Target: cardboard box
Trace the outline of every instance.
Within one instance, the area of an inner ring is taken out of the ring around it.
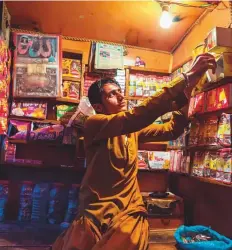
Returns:
[[[209,82],[216,82],[226,77],[232,77],[232,53],[222,53],[221,55],[216,58],[216,60],[217,66],[216,71],[214,75],[211,69],[206,72],[207,78]]]
[[[232,29],[228,28],[216,27],[210,31],[206,39],[206,48],[208,52],[220,53],[225,52],[232,52]]]

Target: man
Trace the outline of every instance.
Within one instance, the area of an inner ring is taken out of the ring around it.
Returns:
[[[171,82],[170,87],[165,88],[154,96],[147,99],[138,107],[128,111],[121,89],[117,82],[111,79],[97,81],[90,88],[88,94],[89,99],[97,114],[87,120],[85,126],[85,145],[87,165],[87,170],[81,185],[79,214],[66,233],[59,237],[53,247],[54,250],[139,250],[148,250],[148,230],[147,213],[142,200],[137,180],[137,156],[138,142],[163,141],[175,139],[180,135],[187,124],[187,108],[188,99],[193,88],[207,69],[216,70],[216,63],[214,57],[208,54],[203,54],[196,58],[189,72]],[[153,124],[154,120],[164,114],[176,110],[171,121],[162,125]]]

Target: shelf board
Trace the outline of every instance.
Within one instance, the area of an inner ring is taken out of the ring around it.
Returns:
[[[8,139],[10,143],[14,144],[18,144],[33,145],[31,144],[36,145],[44,145],[52,147],[76,147],[76,145],[74,144],[69,144],[57,143],[52,141],[42,140],[31,140],[27,141],[19,140],[15,140],[8,138],[10,139]]]
[[[203,151],[209,150],[211,151],[223,149],[224,147],[217,145],[198,145],[194,146],[190,146],[186,147],[186,150],[192,151],[205,150]]]
[[[79,167],[79,168],[74,166],[70,167],[72,166],[59,165],[55,165],[37,164],[22,163],[18,163],[12,162],[13,163],[8,162],[5,162],[1,164],[1,166],[10,167],[20,167],[31,168],[48,169],[63,169],[73,171],[81,172],[85,172],[86,168]]]
[[[137,71],[150,72],[156,73],[161,75],[162,74],[169,75],[169,72],[165,70],[165,71],[158,70],[150,68],[143,67],[131,66],[126,66],[123,68]]]
[[[81,82],[81,78],[74,77],[62,76],[62,82],[63,80],[66,81],[64,80],[70,81],[79,82],[80,83]]]
[[[158,151],[165,151],[167,147],[167,143],[155,142],[149,142],[145,143],[139,143],[139,147],[138,145],[139,150]]]
[[[214,184],[227,187],[232,187],[232,184],[226,184],[216,180],[204,177],[190,176],[188,177],[195,179],[196,179],[202,182],[213,184]]]
[[[200,113],[195,114],[192,116],[188,118],[192,120],[197,119],[202,119],[212,116],[219,116],[223,113],[232,113],[232,107],[228,107],[230,108],[226,108],[218,110],[212,111],[208,111],[201,113]]]
[[[16,101],[23,100],[34,102],[39,102],[37,101],[42,102],[42,101],[45,102],[57,102],[72,103],[77,104],[81,101],[79,100],[73,99],[62,97],[25,97],[13,96],[13,100],[18,100]]]
[[[204,177],[193,176],[188,174],[174,172],[170,172],[170,173],[175,175],[178,176],[182,176],[188,178],[194,179],[200,182],[202,182],[216,185],[232,188],[232,184],[229,184],[223,183],[219,181],[212,179]]]
[[[80,100],[77,100],[63,97],[60,97],[55,99],[57,102],[63,102],[68,103],[79,104]]]
[[[42,119],[27,117],[23,117],[10,115],[9,118],[9,119],[23,121],[33,122],[44,123],[51,123],[55,125],[59,125],[61,124],[60,121],[55,120],[43,119],[42,121]]]
[[[146,169],[138,168],[138,171],[141,172],[158,172],[156,173],[164,172],[168,172],[168,169]]]

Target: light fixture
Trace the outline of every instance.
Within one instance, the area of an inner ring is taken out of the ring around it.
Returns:
[[[172,19],[171,15],[169,11],[169,6],[167,5],[163,5],[161,6],[162,8],[162,12],[160,20],[160,26],[165,29],[171,28],[170,27],[172,23]]]

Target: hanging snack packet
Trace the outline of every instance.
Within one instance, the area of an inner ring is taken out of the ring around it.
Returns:
[[[232,180],[231,178],[232,170],[232,149],[230,148],[226,148],[228,149],[223,149],[220,151],[220,155],[223,169],[223,176],[222,181],[227,184],[230,184]]]
[[[203,145],[216,145],[218,144],[217,141],[218,122],[218,118],[217,116],[213,116],[208,118],[204,121],[204,128],[203,141]]]
[[[78,127],[83,128],[86,120],[87,120],[87,118],[95,114],[95,111],[91,105],[88,98],[88,97],[83,96],[85,97],[82,97],[76,111],[70,119],[68,124],[68,128],[70,126],[74,126]]]

